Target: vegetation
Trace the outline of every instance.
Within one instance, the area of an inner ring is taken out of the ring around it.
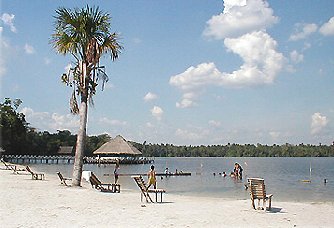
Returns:
[[[88,4],[85,8],[72,10],[61,7],[56,11],[55,32],[52,36],[53,47],[61,54],[71,54],[75,59],[75,66],[68,72],[62,75],[62,81],[67,85],[73,88],[73,92],[70,101],[71,112],[80,116],[80,126],[77,138],[76,149],[73,173],[73,180],[72,184],[75,186],[80,186],[81,180],[86,132],[88,105],[88,101],[92,102],[92,97],[95,95],[99,80],[102,82],[102,88],[108,80],[104,66],[100,66],[100,59],[103,54],[110,54],[113,61],[118,58],[122,48],[118,41],[118,34],[110,32],[111,26],[110,22],[111,18],[109,14],[100,11],[98,7],[89,8]],[[76,98],[77,94],[80,98],[80,108]]]
[[[26,137],[27,131],[26,130],[28,125],[23,114],[16,111],[22,102],[20,99],[15,99],[13,102],[10,98],[5,98],[4,102],[0,104],[0,131],[1,147],[2,147],[9,151],[21,151],[26,143]]]
[[[278,145],[266,145],[256,144],[258,145],[248,144],[244,145],[236,144],[200,146],[176,146],[172,144],[150,144],[131,142],[134,146],[143,152],[143,156],[150,157],[218,157],[334,157],[334,145],[315,145],[305,144],[294,145],[290,144]],[[25,154],[32,155],[55,155],[60,146],[74,146],[76,141],[76,135],[72,135],[70,131],[64,130],[52,134],[46,131],[38,132],[33,128],[29,127],[29,123],[26,122],[24,114],[16,111],[21,103],[19,99],[12,101],[7,97],[4,102],[0,104],[0,111],[1,121],[0,128],[2,135],[1,147],[4,149],[6,154],[21,155]],[[84,154],[86,156],[93,156],[94,151],[110,139],[109,135],[103,134],[98,136],[86,136],[86,144]]]
[[[24,114],[17,111],[18,108],[22,102],[19,98],[13,101],[6,97],[4,102],[0,104],[0,130],[1,134],[0,136],[1,142],[0,146],[5,150],[4,154],[21,155],[56,155],[61,145],[62,146],[75,146],[77,136],[71,134],[71,132],[67,130],[58,130],[57,133],[50,133],[47,131],[39,132],[35,129],[29,126],[29,123],[26,122]],[[111,138],[106,133],[98,136],[86,136],[86,144],[84,154],[86,156],[92,156],[94,151]]]
[[[176,146],[172,144],[152,144],[144,145],[137,143],[133,143],[137,148],[143,152],[144,156],[153,157],[334,157],[334,145],[329,146],[327,145],[312,145],[308,144],[306,145],[302,144],[296,145],[289,144],[279,145],[266,145],[256,144],[258,145],[250,144],[243,145],[237,144],[218,145],[184,146]]]

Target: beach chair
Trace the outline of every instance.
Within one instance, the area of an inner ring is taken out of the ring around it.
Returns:
[[[258,202],[258,208],[267,210],[266,205],[267,200],[269,204],[268,206],[268,210],[271,210],[271,201],[273,194],[271,194],[267,195],[266,192],[264,181],[264,179],[258,178],[248,178],[248,184],[253,208],[256,209],[255,206],[255,202],[254,202],[257,198]],[[260,201],[262,200],[263,202],[263,207],[261,208],[260,205]]]
[[[102,183],[96,176],[92,171],[90,178],[89,179],[91,184],[93,188],[100,190],[101,192],[105,192],[120,193],[120,184],[106,183]]]
[[[153,201],[149,194],[150,193],[154,193],[156,197],[156,202],[158,202],[158,195],[160,192],[160,202],[162,202],[162,194],[166,192],[164,189],[147,189],[147,187],[142,177],[143,176],[132,176],[132,177],[140,189],[141,191],[141,203],[143,199],[143,196],[145,196],[146,200],[146,202],[150,202],[153,203]]]
[[[59,172],[57,172],[57,174],[60,180],[62,185],[69,186],[66,182],[67,181],[72,181],[72,179],[71,178],[67,178],[63,177],[63,175]]]
[[[7,164],[4,160],[1,159],[1,161],[5,166],[5,170],[10,170],[14,172],[14,173],[18,172],[16,171],[17,169],[16,165],[11,165]]]
[[[32,175],[32,179],[35,180],[44,180],[45,176],[44,173],[37,173],[33,172],[29,166],[26,166],[26,171],[30,173]]]
[[[10,164],[6,163],[2,158],[1,161],[5,166],[4,170],[8,170],[13,171],[14,174],[21,174],[20,172],[24,171],[24,172],[28,171],[24,168],[19,168],[20,166]]]

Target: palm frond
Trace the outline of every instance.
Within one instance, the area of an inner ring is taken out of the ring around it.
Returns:
[[[116,60],[119,56],[123,48],[118,41],[118,34],[110,32],[111,24],[111,18],[110,14],[103,12],[97,7],[91,7],[87,6],[80,9],[77,8],[73,10],[61,7],[56,10],[55,21],[55,29],[50,41],[57,52],[64,55],[69,54],[73,55],[76,60],[76,65],[70,72],[63,75],[62,79],[68,86],[73,86],[74,90],[70,99],[71,113],[78,113],[78,106],[75,94],[87,97],[92,105],[93,103],[92,97],[95,93],[99,82],[104,90],[105,84],[109,79],[105,71],[104,67],[100,67],[100,59],[103,54],[110,54],[112,61]]]
[[[118,34],[114,33],[112,34],[111,34],[106,37],[104,37],[104,41],[100,47],[101,54],[102,53],[109,53],[111,54],[111,58],[113,61],[116,60],[123,49],[123,48],[118,41]]]
[[[79,109],[76,97],[75,90],[74,88],[72,94],[72,95],[70,99],[70,109],[71,113],[75,115],[78,114],[79,114]]]
[[[108,75],[105,72],[105,67],[101,67],[97,68],[97,82],[98,80],[102,81],[102,91],[104,90],[105,82],[106,84],[109,80],[109,79]]]

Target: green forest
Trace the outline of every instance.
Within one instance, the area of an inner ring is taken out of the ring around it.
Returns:
[[[334,157],[334,145],[320,145],[301,144],[297,145],[287,144],[279,145],[243,144],[245,145],[230,143],[223,145],[179,146],[171,144],[156,144],[131,142],[134,146],[142,152],[144,157],[238,157]],[[20,99],[11,100],[10,98],[5,98],[3,103],[0,103],[0,130],[1,148],[5,151],[4,154],[19,155],[56,155],[60,146],[75,146],[76,140],[76,136],[67,130],[58,130],[57,133],[50,133],[47,131],[39,132],[27,122],[23,113],[19,113],[18,109],[22,102]],[[110,136],[106,134],[102,134],[97,136],[86,136],[85,147],[85,156],[93,156],[93,152],[103,144],[109,140]]]
[[[73,135],[69,130],[58,130],[57,133],[50,133],[47,131],[39,132],[27,122],[23,113],[19,113],[18,109],[22,102],[19,98],[12,101],[10,98],[5,98],[4,102],[0,104],[0,130],[1,148],[5,151],[4,154],[19,155],[56,155],[61,145],[62,146],[75,146],[76,142],[76,135]],[[92,156],[92,152],[110,139],[109,135],[105,134],[97,136],[87,136],[86,139],[85,156]]]

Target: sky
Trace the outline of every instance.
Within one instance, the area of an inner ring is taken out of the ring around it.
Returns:
[[[121,135],[128,140],[151,143],[167,143],[177,145],[212,145],[232,143],[245,144],[322,144],[331,145],[334,140],[334,0],[311,0],[184,0],[180,1],[164,0],[111,0],[75,1],[41,0],[28,1],[16,0],[0,0],[0,63],[1,103],[6,97],[23,100],[18,110],[25,114],[27,122],[39,131],[69,130],[74,134],[78,132],[79,118],[70,114],[69,101],[72,90],[61,82],[60,78],[74,58],[58,54],[52,47],[49,40],[54,32],[55,12],[58,7],[81,8],[87,5],[96,6],[111,15],[111,31],[118,33],[124,50],[116,61],[111,61],[110,56],[101,57],[101,65],[105,65],[109,80],[103,92],[100,86],[94,98],[94,106],[89,107],[87,130],[88,135],[108,134],[113,137]]]

